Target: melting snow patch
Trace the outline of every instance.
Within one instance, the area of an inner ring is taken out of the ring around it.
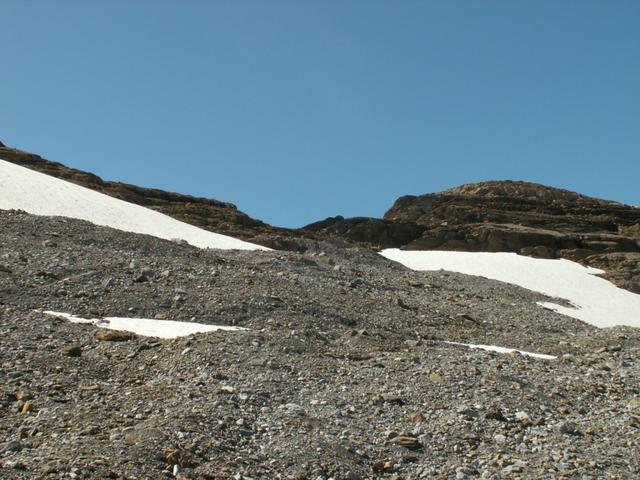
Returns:
[[[191,322],[135,318],[111,317],[106,317],[102,319],[87,319],[79,317],[66,313],[51,311],[44,311],[43,313],[53,316],[65,318],[73,323],[88,323],[93,324],[101,328],[131,332],[138,335],[170,339],[200,333],[210,332],[219,330],[234,331],[242,331],[247,329],[239,327],[210,325]]]
[[[488,351],[492,351],[500,353],[506,353],[508,354],[516,352],[525,356],[533,357],[535,358],[552,360],[557,358],[556,356],[531,352],[520,350],[496,346],[490,345],[474,344],[470,344],[455,342],[445,341],[444,343],[461,346],[465,346],[474,349],[479,349]]]
[[[412,269],[426,271],[443,270],[484,277],[516,285],[548,296],[567,300],[574,308],[555,304],[550,302],[540,302],[544,307],[585,322],[600,328],[618,326],[640,327],[640,295],[619,288],[606,280],[594,275],[604,272],[593,268],[589,268],[568,260],[540,259],[522,256],[514,253],[501,252],[497,253],[479,252],[421,251],[405,251],[397,249],[387,249],[380,252],[384,257],[398,262]]]
[[[67,217],[85,220],[95,224],[130,232],[149,235],[168,240],[180,239],[200,248],[251,250],[269,250],[268,248],[202,229],[177,220],[153,210],[118,199],[75,184],[4,161],[0,160],[0,209],[9,209],[23,210],[34,215]]]

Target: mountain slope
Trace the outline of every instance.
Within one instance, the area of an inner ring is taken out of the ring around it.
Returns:
[[[344,219],[317,224],[311,235],[331,237],[332,242],[301,240],[289,231],[284,240],[303,243],[303,252],[256,250],[215,250],[167,240],[177,233],[201,247],[240,242],[179,222],[157,212],[0,160],[0,478],[103,478],[254,479],[503,478],[638,478],[640,450],[636,435],[640,426],[640,329],[631,327],[640,296],[621,291],[569,261],[535,259],[502,253],[388,251],[383,253],[420,271],[411,270],[361,246],[371,239],[411,243],[427,231],[418,222],[389,219]],[[591,321],[615,313],[611,328],[599,328],[571,317],[572,305],[549,294],[578,302]],[[326,233],[340,223],[356,227],[360,240],[344,241],[349,231]],[[152,230],[145,235],[129,232],[142,224]],[[4,208],[16,208],[54,216],[39,216]],[[439,268],[459,269],[475,276],[443,271]]]
[[[201,248],[246,249],[253,250],[266,248],[227,236],[207,231],[179,221],[153,210],[121,200],[5,161],[0,159],[0,209],[9,210],[13,209],[26,211],[33,214],[48,216],[62,216],[86,220],[98,225],[107,226],[130,232],[146,234],[170,240],[183,240]]]
[[[553,301],[543,295],[497,281],[454,273],[411,271],[372,252],[324,243],[313,245],[305,252],[209,250],[58,217],[41,217],[13,211],[0,211],[0,336],[0,478],[24,479],[43,478],[317,479],[442,478],[638,478],[640,463],[638,386],[640,382],[640,329],[620,327],[601,329],[540,307],[536,302]],[[111,333],[99,327],[44,314],[42,310],[68,312],[86,318],[139,317],[245,327],[243,331],[217,331],[173,340]],[[499,353],[466,347],[471,343],[534,352],[544,357]],[[143,270],[148,280],[137,280]]]
[[[625,205],[615,202],[596,199],[568,191],[526,182],[494,181],[460,186],[442,192],[417,196],[405,196],[398,199],[382,219],[371,219],[334,217],[305,227],[320,235],[336,236],[385,248],[398,247],[413,250],[438,250],[484,252],[511,252],[542,258],[564,258],[605,270],[605,277],[623,288],[640,293],[640,208]]]
[[[62,179],[116,198],[152,209],[186,223],[205,229],[249,241],[258,239],[258,243],[274,243],[280,233],[286,233],[285,229],[274,228],[239,211],[235,205],[217,200],[196,197],[117,182],[106,181],[93,174],[68,167],[60,163],[47,160],[38,155],[0,145],[0,159],[58,178]]]
[[[603,276],[617,285],[633,292],[640,293],[640,209],[610,201],[596,199],[568,191],[526,182],[498,181],[464,185],[437,193],[399,198],[383,218],[344,218],[339,216],[316,222],[299,229],[287,229],[272,226],[243,214],[232,204],[113,182],[107,182],[92,174],[69,168],[22,151],[0,146],[0,158],[166,214],[181,221],[212,231],[280,250],[300,251],[307,247],[305,239],[329,241],[343,245],[356,244],[372,248],[403,248],[417,250],[434,250],[509,252],[544,258],[564,258],[606,271]]]

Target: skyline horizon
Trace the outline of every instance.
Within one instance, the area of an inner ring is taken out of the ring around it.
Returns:
[[[497,179],[513,179],[548,185],[630,205],[639,205],[640,151],[640,2],[631,0],[566,2],[503,0],[482,3],[364,0],[321,2],[293,0],[227,2],[157,0],[96,2],[8,2],[3,11],[4,26],[0,31],[0,54],[6,69],[0,94],[0,133],[7,143],[108,179],[231,202],[249,215],[275,225],[294,227],[334,215],[378,217],[400,196],[438,192],[457,185]]]
[[[252,218],[261,221],[275,227],[292,229],[303,228],[314,223],[335,217],[354,218],[382,218],[392,207],[399,198],[406,196],[420,196],[434,194],[441,194],[451,189],[468,185],[474,185],[483,183],[504,182],[525,183],[568,192],[577,194],[597,200],[611,202],[615,202],[625,206],[636,208],[640,208],[640,204],[627,203],[611,198],[597,197],[584,192],[577,191],[553,185],[529,181],[525,179],[505,178],[495,178],[477,181],[473,181],[455,185],[450,185],[445,187],[441,190],[420,193],[416,194],[404,194],[397,197],[389,204],[387,208],[378,215],[354,215],[348,216],[338,213],[321,218],[313,219],[303,224],[294,226],[273,224],[261,218],[255,216],[244,210],[232,199],[226,199],[215,197],[205,197],[192,194],[188,192],[157,187],[152,185],[132,183],[126,180],[126,178],[120,179],[105,178],[91,171],[85,170],[81,167],[73,166],[63,161],[49,158],[44,154],[35,151],[25,150],[13,145],[9,144],[0,137],[0,144],[4,144],[5,148],[13,149],[38,156],[44,160],[59,163],[67,167],[98,176],[102,181],[133,185],[141,188],[162,190],[168,193],[174,193],[201,199],[214,200],[234,205],[239,211],[246,214]]]

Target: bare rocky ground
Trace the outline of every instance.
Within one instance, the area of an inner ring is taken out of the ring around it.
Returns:
[[[18,212],[0,212],[0,478],[149,478],[271,479],[560,478],[639,478],[640,469],[640,331],[628,328],[598,329],[536,306],[542,295],[486,279],[443,272],[412,272],[366,250],[308,241],[306,253],[209,251],[66,219],[37,217]],[[208,333],[169,341],[135,336],[119,342],[96,338],[98,327],[70,323],[37,310],[56,310],[88,317],[133,316],[243,326],[248,331]],[[496,354],[447,344],[442,341],[492,344],[559,356],[558,360],[540,360],[516,354]]]

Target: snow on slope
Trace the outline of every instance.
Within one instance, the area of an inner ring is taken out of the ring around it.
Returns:
[[[557,359],[557,356],[551,355],[543,354],[503,347],[493,345],[475,344],[470,344],[457,342],[445,341],[444,343],[452,345],[463,346],[473,349],[478,349],[493,352],[507,354],[518,353],[522,355],[534,358],[550,360]]]
[[[69,217],[85,220],[98,225],[106,226],[125,231],[150,235],[168,240],[181,239],[197,247],[204,248],[250,250],[269,250],[264,247],[212,232],[184,223],[150,209],[114,198],[81,186],[62,180],[5,161],[0,159],[0,210],[17,209],[36,215]]]
[[[438,251],[405,251],[397,249],[387,249],[380,252],[384,257],[402,264],[412,269],[425,271],[444,270],[484,277],[516,285],[553,297],[568,300],[575,308],[567,307],[548,302],[540,302],[543,306],[601,328],[622,325],[636,327],[640,327],[640,295],[619,288],[607,281],[594,275],[603,271],[586,267],[565,259],[555,260],[533,258],[505,252],[489,253]]]
[[[43,313],[51,316],[64,318],[73,323],[84,323],[93,324],[101,328],[131,332],[143,336],[148,336],[169,339],[195,334],[220,330],[231,331],[242,331],[246,329],[240,327],[211,325],[189,322],[136,318],[114,317],[106,317],[102,319],[87,319],[66,313],[51,311],[44,311]]]

